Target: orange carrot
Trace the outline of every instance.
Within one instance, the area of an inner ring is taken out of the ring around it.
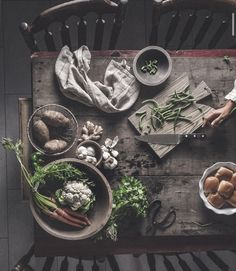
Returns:
[[[85,226],[88,224],[84,221],[83,221],[80,219],[74,217],[69,214],[62,209],[61,208],[57,208],[55,211],[58,215],[68,220],[81,226]]]
[[[59,215],[58,214],[56,211],[56,210],[52,212],[47,212],[47,215],[50,215],[48,216],[56,220],[72,226],[79,228],[83,228],[82,226],[78,224],[68,220],[65,218]]]
[[[87,225],[91,225],[91,223],[87,216],[79,213],[75,211],[73,211],[67,208],[62,208],[66,213],[72,216],[80,219],[87,223]]]

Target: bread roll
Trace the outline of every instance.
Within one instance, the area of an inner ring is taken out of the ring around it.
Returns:
[[[230,181],[234,186],[235,190],[236,188],[236,173],[234,173],[230,180]]]
[[[218,189],[219,185],[219,183],[220,183],[218,178],[214,176],[209,176],[211,177],[207,177],[204,183],[204,192],[207,193],[216,193]]]
[[[218,193],[214,193],[216,194],[209,194],[207,198],[208,201],[213,207],[218,208],[222,208],[224,205],[225,201],[223,197]]]
[[[228,181],[222,180],[219,185],[218,189],[218,193],[223,197],[227,199],[231,197],[234,191],[234,187],[233,184]]]
[[[231,197],[227,200],[226,200],[231,206],[236,207],[236,191],[234,191]]]
[[[216,175],[215,175],[218,179],[228,181],[230,180],[233,174],[233,171],[225,167],[220,167],[216,173]]]

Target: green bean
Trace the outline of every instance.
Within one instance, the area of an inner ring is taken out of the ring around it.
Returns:
[[[158,102],[153,99],[148,99],[144,101],[143,100],[142,104],[151,103],[152,103],[157,107],[159,107],[158,103],[156,103]]]
[[[179,116],[180,116],[181,111],[180,107],[177,112],[176,116],[174,120],[174,131],[175,133],[177,123],[178,121]]]
[[[147,111],[143,111],[141,112],[136,112],[135,115],[140,116],[147,113],[145,112]]]
[[[155,132],[157,127],[156,126],[156,122],[155,122],[152,114],[150,121],[151,119],[151,125],[154,131],[155,129]]]
[[[176,127],[179,121],[185,121],[189,122],[193,122],[181,114],[183,113],[182,112],[194,103],[196,103],[196,100],[188,90],[188,88],[186,88],[186,89],[180,92],[176,92],[170,96],[170,99],[168,100],[164,106],[159,106],[156,100],[152,99],[150,99],[143,101],[143,104],[148,103],[152,104],[149,108],[151,111],[150,117],[149,115],[148,120],[150,123],[151,127],[155,130],[158,128],[164,127],[163,126],[165,122],[173,121],[174,122],[174,126],[173,128],[175,132],[176,128]],[[144,111],[142,112],[135,113],[140,116],[140,129],[142,129],[142,121],[147,115],[147,111]],[[199,111],[201,110],[200,108]]]
[[[142,131],[143,130],[143,126],[142,122],[143,120],[146,116],[146,114],[145,114],[141,115],[141,116],[139,120],[139,130]]]
[[[162,126],[163,128],[164,121],[157,117],[158,116],[153,115],[153,119],[154,117],[159,123],[161,128]]]

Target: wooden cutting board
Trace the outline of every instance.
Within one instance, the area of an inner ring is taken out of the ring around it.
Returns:
[[[194,89],[190,89],[190,91],[196,100],[197,102],[197,106],[193,104],[190,107],[183,111],[183,115],[188,117],[192,122],[186,122],[180,121],[177,125],[175,130],[175,134],[192,133],[198,129],[202,124],[202,116],[206,114],[213,109],[209,106],[198,103],[199,101],[208,96],[212,93],[209,87],[203,81]],[[153,129],[147,128],[147,124],[150,126],[148,121],[144,118],[142,122],[143,126],[142,132],[139,128],[139,119],[140,117],[136,115],[137,112],[141,112],[145,111],[150,115],[150,104],[146,104],[129,117],[129,121],[135,128],[139,134],[174,134],[173,122],[165,122],[164,127],[155,130]],[[188,76],[185,72],[178,78],[172,82],[156,96],[153,98],[160,106],[164,105],[170,99],[170,95],[174,94],[175,91],[178,92],[182,91],[190,85]],[[169,145],[149,144],[156,154],[161,158],[163,157],[173,149],[177,146],[175,145]],[[200,112],[199,107],[201,110]]]

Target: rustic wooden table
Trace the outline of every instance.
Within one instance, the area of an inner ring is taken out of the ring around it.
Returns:
[[[162,202],[164,212],[172,206],[175,208],[177,216],[176,221],[171,227],[165,230],[157,230],[155,237],[145,235],[141,225],[123,232],[116,243],[106,240],[95,243],[91,240],[77,241],[68,241],[57,239],[47,234],[36,225],[35,230],[35,250],[37,256],[60,255],[78,256],[83,255],[100,255],[126,253],[159,252],[236,248],[236,220],[234,215],[229,217],[216,215],[205,208],[198,194],[198,181],[204,170],[217,161],[236,161],[236,124],[233,118],[216,130],[208,129],[200,130],[208,134],[208,141],[204,143],[194,142],[181,144],[160,161],[148,146],[135,141],[134,137],[136,133],[127,120],[130,115],[141,107],[142,100],[153,97],[157,92],[158,88],[148,89],[143,87],[139,98],[135,105],[128,111],[115,115],[109,115],[67,99],[60,94],[54,73],[54,66],[57,54],[51,53],[37,53],[32,56],[32,69],[33,109],[48,103],[57,103],[68,107],[77,117],[80,129],[87,120],[98,123],[104,127],[103,141],[107,137],[119,136],[120,140],[117,148],[120,153],[118,168],[113,172],[104,172],[112,186],[122,175],[135,175],[147,186],[150,198],[158,197]],[[196,51],[186,51],[170,52],[173,60],[173,71],[168,81],[176,78],[184,72],[188,73],[192,86],[197,86],[203,79],[211,89],[214,94],[204,102],[214,107],[224,104],[224,96],[233,88],[233,82],[236,77],[236,50],[224,50]],[[92,79],[103,80],[104,72],[111,58],[121,59],[125,57],[130,65],[137,51],[127,51],[113,52],[105,51],[103,52],[92,52],[92,58],[90,75]],[[230,64],[226,63],[222,58],[226,55],[230,56]]]

